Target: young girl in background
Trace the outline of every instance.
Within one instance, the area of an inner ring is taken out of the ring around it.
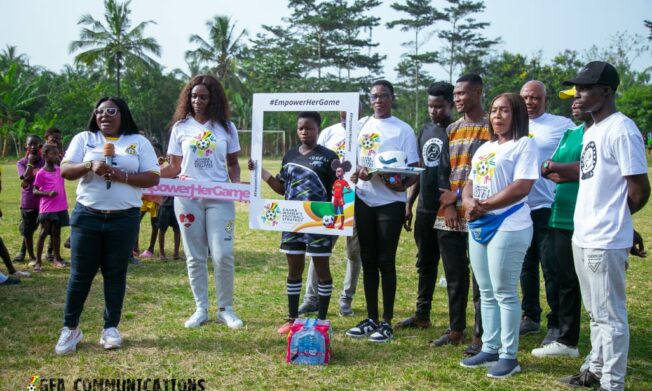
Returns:
[[[65,267],[60,254],[60,235],[61,227],[69,225],[68,207],[63,179],[61,176],[59,165],[60,161],[60,153],[59,149],[56,145],[48,144],[43,147],[43,157],[45,161],[45,165],[42,169],[38,171],[34,180],[34,194],[40,196],[40,200],[38,221],[41,225],[41,230],[38,238],[37,249],[37,261],[33,270],[39,273],[42,269],[42,255],[45,240],[48,234],[52,235],[54,258],[53,265],[57,268],[61,268]]]

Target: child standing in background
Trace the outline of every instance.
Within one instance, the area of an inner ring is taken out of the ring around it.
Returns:
[[[34,135],[27,136],[25,145],[26,153],[25,157],[18,160],[16,164],[19,177],[21,181],[20,213],[21,217],[19,228],[23,241],[20,252],[15,256],[14,261],[19,262],[23,262],[27,253],[32,267],[36,263],[36,258],[34,252],[33,235],[38,226],[39,202],[39,197],[33,194],[33,183],[37,171],[44,166],[44,161],[40,154],[41,140],[38,136]]]
[[[162,202],[159,208],[157,220],[158,224],[159,234],[158,238],[159,244],[159,256],[161,260],[167,259],[165,252],[165,234],[168,228],[171,227],[174,234],[174,246],[173,259],[176,260],[180,259],[179,251],[180,247],[180,230],[174,211],[174,197],[163,197]]]
[[[142,220],[148,212],[150,216],[151,231],[149,245],[147,249],[141,253],[139,249],[139,237],[137,237],[133,254],[134,257],[139,256],[142,258],[152,258],[157,238],[159,232],[157,219],[158,217],[159,206],[162,200],[162,196],[144,195],[142,197],[142,203],[140,217],[140,221],[142,224]],[[160,159],[164,157],[162,151],[162,147],[160,143],[154,142],[152,145],[159,160],[159,166],[160,164]]]
[[[0,274],[1,285],[5,283],[10,284],[19,282],[18,277],[26,277],[30,276],[30,273],[16,270],[13,264],[8,251],[1,237],[0,240],[0,256],[5,264],[7,268],[10,278],[8,278],[1,273]],[[2,190],[1,181],[1,168],[0,171],[0,191]],[[2,212],[0,209],[0,219],[2,216]]]
[[[36,175],[34,182],[34,194],[41,196],[40,203],[38,220],[41,225],[41,229],[37,245],[37,261],[34,267],[34,272],[40,272],[42,269],[42,255],[44,243],[48,234],[51,234],[54,254],[54,265],[57,269],[65,267],[60,254],[60,235],[61,227],[69,225],[68,207],[63,177],[62,179],[59,166],[60,160],[60,151],[56,145],[49,144],[44,146],[43,151],[43,156],[45,160],[45,166]]]

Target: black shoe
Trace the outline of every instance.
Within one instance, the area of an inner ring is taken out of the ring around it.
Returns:
[[[390,341],[393,337],[393,330],[389,323],[382,321],[377,328],[368,338],[369,341],[375,343],[385,343]]]
[[[429,342],[429,347],[441,347],[447,345],[458,345],[463,342],[464,338],[464,332],[455,332],[448,329],[443,335],[436,339]]]
[[[463,354],[466,357],[471,357],[476,355],[480,353],[482,348],[482,344],[481,343],[471,342],[464,351]]]
[[[431,327],[431,321],[428,319],[424,319],[413,316],[396,323],[395,327],[396,329],[407,328],[418,328],[425,329]]]
[[[362,338],[367,336],[373,333],[379,326],[371,319],[364,320],[354,327],[348,330],[345,335],[353,338]]]
[[[520,322],[519,333],[520,336],[523,336],[536,333],[539,333],[541,329],[540,324],[534,321],[525,315]]]
[[[305,314],[318,311],[318,307],[317,303],[309,302],[304,302],[299,306],[298,310],[298,314],[301,315],[305,315]]]
[[[560,383],[573,387],[584,387],[595,388],[600,386],[600,378],[589,370],[585,370],[575,375],[569,376],[559,379]]]

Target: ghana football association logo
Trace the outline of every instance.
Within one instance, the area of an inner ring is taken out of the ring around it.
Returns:
[[[209,131],[205,131],[195,137],[190,143],[190,148],[192,152],[198,156],[202,157],[206,157],[210,156],[213,152],[215,148],[216,140],[215,136]]]
[[[267,225],[276,226],[279,222],[281,213],[281,209],[278,203],[274,202],[269,202],[264,205],[263,212],[260,217],[262,222]]]

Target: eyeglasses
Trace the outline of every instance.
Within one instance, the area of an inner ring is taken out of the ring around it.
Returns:
[[[103,109],[97,109],[95,110],[95,114],[96,116],[100,116],[106,113],[107,115],[112,117],[116,115],[119,111],[119,109],[117,108],[105,108]]]
[[[377,95],[373,94],[369,94],[369,97],[370,101],[374,102],[380,99],[385,100],[389,99],[392,96],[389,94],[381,94]]]

